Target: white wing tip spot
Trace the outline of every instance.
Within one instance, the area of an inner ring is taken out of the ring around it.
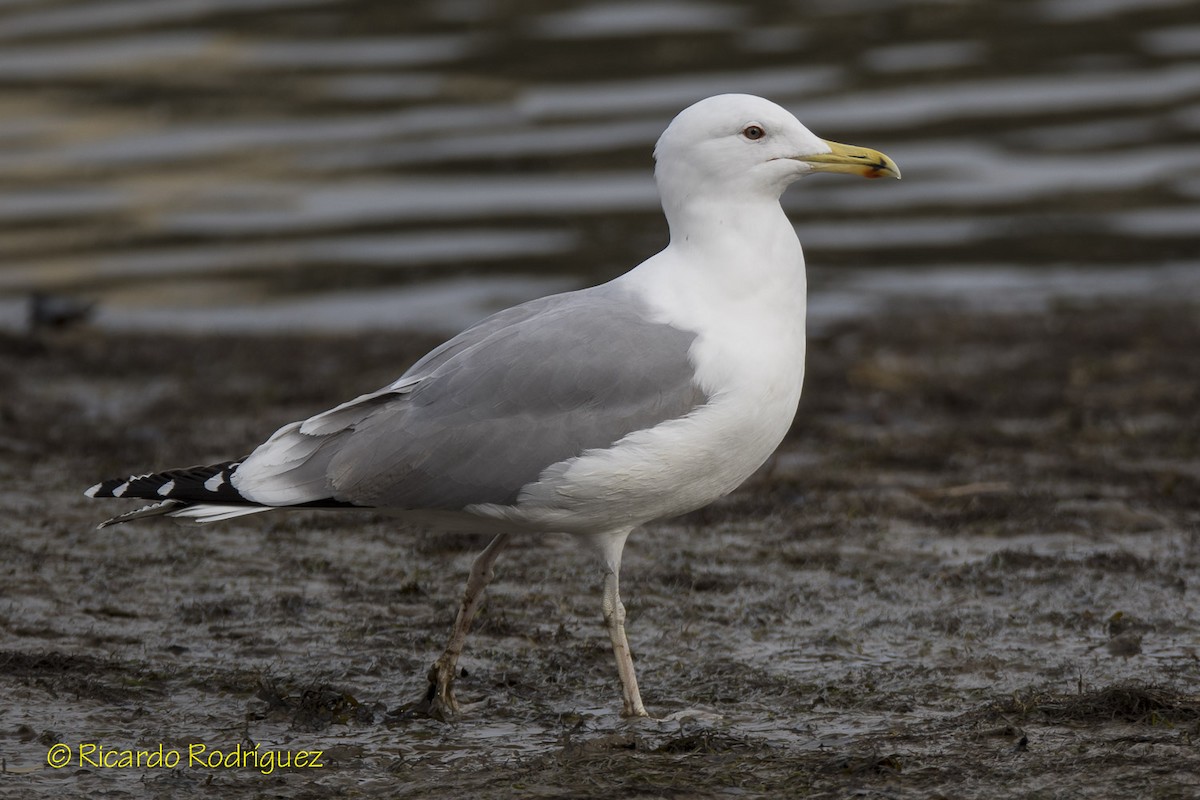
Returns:
[[[159,488],[158,494],[163,497],[167,497],[173,491],[175,484],[175,480],[170,480]]]
[[[111,496],[116,497],[122,497],[125,492],[129,487],[129,481],[126,481],[117,487],[112,491]]]
[[[87,497],[91,498],[95,498],[103,483],[97,483],[85,491],[84,494]]]
[[[204,487],[207,491],[216,492],[219,490],[220,486],[224,484],[225,480],[224,471],[215,474],[203,483]]]

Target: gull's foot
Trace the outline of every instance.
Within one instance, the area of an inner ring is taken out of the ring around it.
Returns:
[[[425,696],[413,702],[405,704],[386,715],[389,722],[402,722],[414,719],[432,719],[442,722],[449,722],[455,718],[459,711],[456,701],[447,702],[435,696]]]
[[[428,677],[429,684],[423,696],[414,702],[403,705],[387,715],[391,720],[396,721],[418,718],[427,718],[445,722],[449,722],[460,714],[463,709],[458,702],[453,692],[454,668],[446,666],[440,658],[431,668]],[[477,704],[470,704],[467,708],[472,707]]]

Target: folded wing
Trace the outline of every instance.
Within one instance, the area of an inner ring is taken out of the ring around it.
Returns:
[[[606,448],[628,434],[687,414],[707,400],[695,382],[689,351],[696,334],[654,320],[645,304],[626,291],[610,285],[543,298],[492,316],[431,352],[393,384],[301,422],[285,426],[247,458],[232,477],[234,487],[247,499],[272,506],[318,503],[327,500],[359,506],[410,509],[458,510],[474,503],[510,504],[545,468],[592,448]]]

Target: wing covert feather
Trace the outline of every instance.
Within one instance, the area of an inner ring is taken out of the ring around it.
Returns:
[[[629,433],[685,415],[707,400],[696,384],[688,353],[696,334],[654,321],[640,300],[608,286],[542,298],[492,316],[431,352],[391,386],[281,431],[246,460],[239,472],[239,490],[278,501],[295,494],[287,503],[313,501],[313,493],[364,506],[417,509],[458,509],[474,503],[509,503],[547,467],[591,448],[607,447]],[[280,463],[264,449],[282,450],[309,454],[299,463]]]

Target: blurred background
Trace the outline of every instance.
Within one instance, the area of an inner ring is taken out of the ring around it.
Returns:
[[[700,97],[731,91],[761,94],[786,106],[821,137],[883,149],[902,166],[902,183],[818,175],[784,197],[809,255],[815,325],[863,313],[899,298],[1028,309],[1074,296],[1200,295],[1200,10],[1194,0],[682,0],[549,2],[510,0],[0,0],[0,328],[22,329],[33,303],[49,318],[94,300],[93,324],[110,329],[233,331],[402,327],[449,334],[499,306],[618,275],[667,243],[652,178],[652,144],[674,114]]]

